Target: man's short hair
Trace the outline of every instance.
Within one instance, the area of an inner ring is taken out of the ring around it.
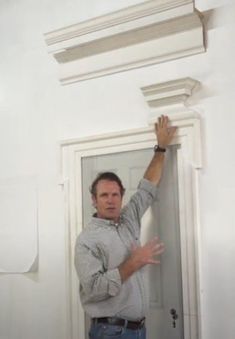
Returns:
[[[99,173],[93,182],[90,188],[90,193],[94,196],[96,196],[97,192],[97,185],[99,181],[104,180],[112,181],[116,182],[119,186],[121,195],[123,198],[124,192],[125,194],[125,189],[120,178],[113,172],[102,172],[100,173]]]

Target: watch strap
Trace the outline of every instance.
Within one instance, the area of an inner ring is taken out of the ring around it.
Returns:
[[[154,151],[155,153],[158,152],[166,152],[166,148],[160,147],[159,145],[155,145],[154,147]]]

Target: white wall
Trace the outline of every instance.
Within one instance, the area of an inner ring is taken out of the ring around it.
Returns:
[[[234,339],[235,327],[234,317],[235,309],[235,271],[232,263],[235,258],[235,214],[234,210],[235,192],[234,172],[235,162],[233,147],[235,143],[234,128],[235,124],[234,103],[235,77],[235,45],[234,41],[235,23],[235,5],[232,0],[197,0],[196,7],[202,11],[206,11],[208,48],[206,53],[166,63],[62,87],[57,80],[57,64],[47,52],[43,33],[131,4],[142,2],[131,0],[119,1],[69,0],[43,0],[39,1],[23,0],[19,1],[2,0],[0,4],[0,40],[1,44],[0,63],[0,151],[1,157],[0,180],[6,180],[10,178],[36,177],[39,194],[39,271],[35,273],[12,275],[0,274],[0,339],[65,339],[68,323],[66,318],[65,241],[65,228],[63,210],[63,195],[59,184],[59,141],[66,139],[146,126],[148,110],[139,88],[150,84],[190,76],[202,82],[202,88],[194,97],[192,104],[201,114],[203,122],[203,139],[204,167],[201,172],[199,185],[201,202],[201,233],[200,246],[201,250],[202,306],[202,339]]]

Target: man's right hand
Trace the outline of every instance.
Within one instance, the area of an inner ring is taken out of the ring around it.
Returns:
[[[131,254],[129,258],[122,263],[119,267],[119,271],[121,276],[122,282],[123,282],[129,278],[133,273],[137,271],[142,267],[148,264],[159,264],[160,262],[159,258],[155,258],[164,252],[164,244],[160,241],[158,237],[156,237],[151,240],[147,242],[144,246],[139,246],[133,245],[131,250]]]
[[[164,249],[164,245],[157,236],[151,240],[147,242],[144,246],[139,246],[133,245],[132,248],[131,255],[130,259],[132,260],[134,264],[137,268],[138,269],[147,264],[160,264],[160,260],[155,258],[155,256],[158,256],[163,253]]]

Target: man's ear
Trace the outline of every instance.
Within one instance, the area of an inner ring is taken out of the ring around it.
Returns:
[[[92,195],[92,204],[95,209],[97,205],[97,201],[95,195]]]

